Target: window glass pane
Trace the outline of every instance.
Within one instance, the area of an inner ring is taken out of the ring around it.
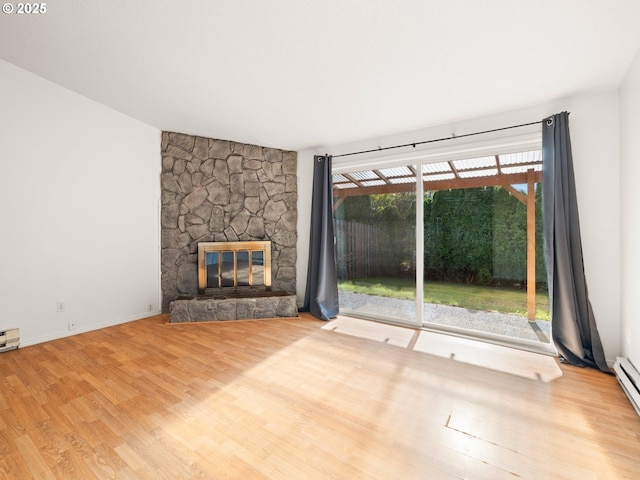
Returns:
[[[504,187],[494,186],[426,191],[429,183],[425,182],[424,205],[424,324],[439,325],[546,343],[550,342],[549,310],[543,249],[543,234],[541,212],[541,184],[535,184],[533,192],[529,193],[527,184]],[[529,241],[535,250],[535,283],[528,285],[528,257]],[[528,209],[529,195],[533,195],[535,231],[533,237],[528,236]],[[535,304],[529,312],[529,300]]]
[[[337,247],[337,265],[341,313],[353,312],[358,314],[392,319],[396,321],[416,324],[416,229],[415,167],[405,166],[381,171],[346,172],[340,177],[357,182],[358,194],[353,195],[352,188],[334,188],[335,206],[334,211]]]

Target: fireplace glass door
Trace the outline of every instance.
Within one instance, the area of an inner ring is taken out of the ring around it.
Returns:
[[[206,257],[207,279],[207,286],[215,288],[224,287],[247,287],[252,285],[252,280],[259,284],[264,284],[264,274],[261,270],[256,276],[256,273],[252,268],[252,261],[249,259],[258,258],[262,259],[262,252],[252,252],[251,257],[249,251],[223,251],[219,252],[207,252]]]
[[[199,244],[199,289],[201,293],[222,293],[220,291],[256,289],[269,290],[271,286],[270,259],[270,242],[264,241],[254,242],[207,242]]]

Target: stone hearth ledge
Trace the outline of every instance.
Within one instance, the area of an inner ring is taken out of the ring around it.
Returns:
[[[242,320],[287,317],[297,317],[298,313],[295,295],[283,293],[269,296],[245,298],[201,296],[189,297],[185,296],[179,297],[170,303],[170,323],[177,323],[215,321]]]

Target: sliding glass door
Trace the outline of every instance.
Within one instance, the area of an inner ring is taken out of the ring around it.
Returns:
[[[422,163],[418,165],[382,166],[368,170],[361,168],[334,170],[334,200],[340,304],[342,313],[476,336],[491,336],[522,342],[549,344],[551,335],[542,238],[541,197],[541,153],[538,149],[481,157]]]

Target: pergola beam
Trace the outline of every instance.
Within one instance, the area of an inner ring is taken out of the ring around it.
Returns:
[[[335,203],[333,205],[333,212],[335,212],[338,208],[344,201],[347,198],[345,197],[339,197]]]
[[[507,185],[509,186],[503,186],[510,194],[516,198],[521,202],[526,205],[527,203],[527,195],[524,194],[511,185]]]

